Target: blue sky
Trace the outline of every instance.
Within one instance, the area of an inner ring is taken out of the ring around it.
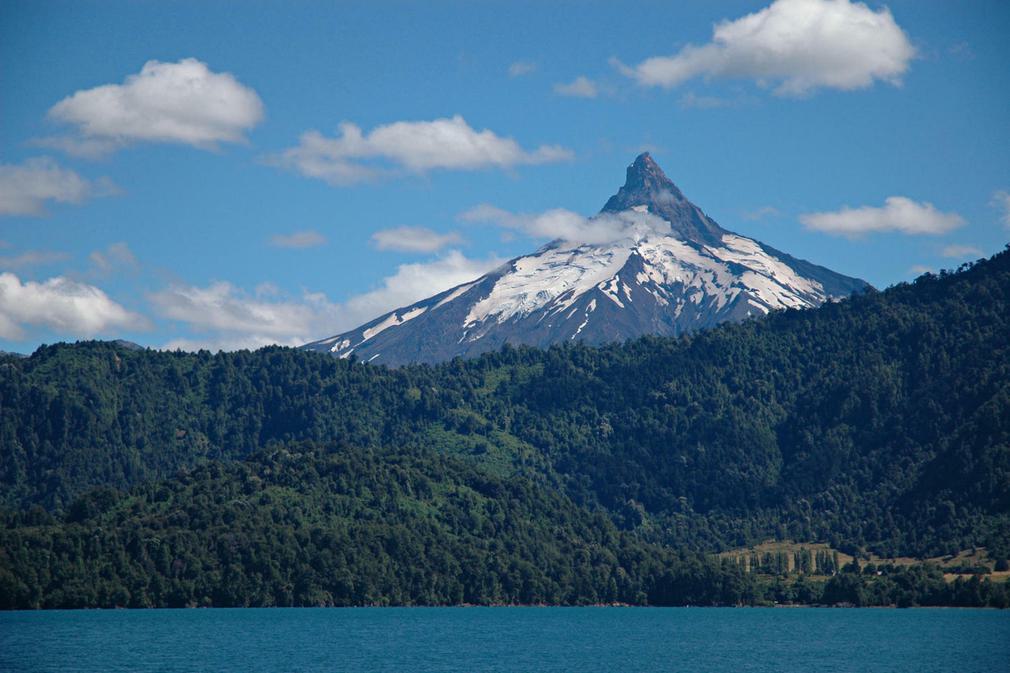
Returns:
[[[686,194],[724,227],[882,287],[1001,250],[1010,236],[1010,3],[994,2],[767,0],[763,2],[593,3],[293,3],[4,2],[0,11],[0,349],[29,352],[42,343],[83,338],[127,338],[153,347],[232,348],[318,339],[464,280],[542,243],[518,233],[460,217],[480,203],[526,214],[561,208],[591,216],[621,184],[627,163],[646,148]]]

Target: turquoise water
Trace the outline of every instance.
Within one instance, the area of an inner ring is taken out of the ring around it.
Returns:
[[[158,672],[193,671],[229,672],[455,671],[471,673],[510,672],[679,671],[697,673],[710,671],[810,673],[865,672],[1010,672],[1010,612],[981,610],[765,609],[477,608],[381,608],[373,609],[256,609],[0,612],[0,671]]]

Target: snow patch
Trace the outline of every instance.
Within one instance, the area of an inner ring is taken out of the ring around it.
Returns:
[[[362,332],[362,343],[368,340],[374,336],[389,328],[400,324],[400,321],[395,312],[389,315],[382,321],[373,327],[366,329]]]
[[[411,310],[403,314],[401,318],[401,324],[410,320],[422,314],[427,311],[427,307],[422,306]]]
[[[584,293],[611,278],[624,266],[631,254],[630,241],[626,241],[603,245],[585,245],[574,248],[546,247],[536,254],[514,260],[511,269],[497,281],[489,294],[471,308],[464,322],[467,327],[490,320],[499,324],[514,318],[522,318],[555,302],[554,310],[566,310]]]
[[[621,308],[625,308],[619,297],[619,291],[620,281],[618,276],[615,276],[606,282],[600,283],[597,287],[602,291],[604,295],[610,299]]]
[[[362,340],[359,344],[368,340],[389,328],[401,325],[426,312],[428,308],[422,306],[410,310],[403,314],[401,318],[395,311],[379,324],[367,329],[362,332]]]
[[[461,286],[452,291],[450,294],[438,302],[433,308],[438,308],[452,301],[460,296],[479,282],[480,281],[475,281],[475,282]]]

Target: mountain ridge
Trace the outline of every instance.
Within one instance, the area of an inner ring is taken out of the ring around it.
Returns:
[[[869,284],[781,252],[758,241],[725,230],[686,197],[647,152],[640,154],[627,169],[625,183],[590,222],[609,239],[586,242],[555,239],[528,255],[517,257],[479,278],[382,315],[348,332],[307,344],[302,348],[389,365],[441,361],[495,350],[505,343],[545,346],[573,339],[597,345],[652,334],[672,336],[785,308],[808,308],[870,289]]]

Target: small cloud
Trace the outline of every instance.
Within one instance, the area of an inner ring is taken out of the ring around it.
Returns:
[[[220,143],[245,143],[245,133],[257,125],[264,116],[264,105],[254,90],[242,84],[231,73],[215,73],[204,63],[192,57],[173,63],[165,63],[154,60],[145,63],[140,73],[128,76],[122,84],[108,84],[77,92],[54,105],[47,114],[50,119],[75,127],[76,136],[37,139],[36,144],[57,148],[77,156],[98,157],[135,142],[157,142],[186,144],[203,149],[216,149]]]
[[[458,233],[452,232],[442,234],[423,227],[399,227],[375,232],[371,237],[374,245],[380,250],[390,250],[404,252],[430,253],[460,242],[461,238]]]
[[[734,104],[731,100],[719,97],[698,95],[692,92],[688,92],[681,97],[678,102],[679,106],[683,109],[716,109],[730,106]]]
[[[535,62],[525,60],[522,60],[511,63],[508,69],[509,76],[513,78],[521,77],[532,73],[536,71],[538,67]]]
[[[678,104],[681,109],[689,109],[708,110],[740,107],[744,105],[752,104],[757,100],[753,96],[741,93],[737,93],[730,97],[724,97],[694,94],[694,92],[687,92],[678,99]]]
[[[777,208],[770,206],[763,206],[753,210],[742,213],[743,219],[750,221],[757,221],[771,217],[771,218],[778,217],[781,213]]]
[[[917,202],[902,196],[891,196],[886,199],[883,207],[864,206],[857,208],[844,208],[838,211],[811,213],[800,215],[800,220],[807,228],[833,234],[855,237],[868,233],[893,231],[911,235],[937,235],[946,233],[965,224],[964,219],[956,213],[944,213],[937,210],[930,202]]]
[[[280,288],[275,284],[269,281],[265,281],[258,284],[254,289],[255,296],[260,297],[274,297],[281,296],[282,292]]]
[[[117,330],[130,329],[146,329],[149,325],[147,319],[126,309],[111,299],[98,287],[57,276],[43,282],[21,281],[14,273],[0,273],[0,338],[19,340],[25,338],[27,327],[41,327],[69,337],[88,337]]]
[[[523,149],[514,139],[500,136],[489,130],[476,131],[460,115],[429,121],[402,121],[377,127],[366,134],[356,125],[346,122],[340,125],[340,135],[331,138],[313,130],[302,134],[298,145],[276,156],[267,158],[267,163],[293,169],[305,176],[320,179],[337,187],[375,178],[392,175],[398,170],[419,174],[434,170],[475,170],[489,168],[505,169],[520,165],[540,164],[570,160],[573,155],[570,150],[556,145],[545,145],[532,150]]]
[[[50,201],[79,204],[91,198],[107,196],[118,193],[118,189],[106,178],[88,180],[71,170],[60,167],[53,159],[46,157],[27,159],[23,164],[0,164],[0,216],[42,216],[46,214],[45,203]]]
[[[761,86],[775,85],[774,94],[786,96],[802,96],[820,88],[851,90],[869,87],[877,80],[899,85],[916,53],[906,34],[897,24],[888,8],[873,10],[863,3],[846,0],[776,0],[770,6],[735,20],[725,20],[715,25],[711,41],[700,46],[687,45],[674,55],[649,58],[632,67],[612,58],[614,67],[643,86],[676,87],[696,77],[741,78],[753,80]]]
[[[139,270],[139,264],[135,256],[124,241],[110,244],[105,250],[95,250],[88,256],[96,270],[100,275],[108,275],[120,269],[132,272]]]
[[[270,244],[275,247],[297,249],[301,249],[320,246],[326,244],[326,238],[321,234],[315,231],[309,230],[305,230],[286,235],[275,235],[271,237]]]
[[[947,48],[947,54],[959,60],[966,61],[974,60],[976,57],[975,53],[970,44],[966,41],[962,41],[952,45]]]
[[[959,259],[960,258],[977,258],[982,256],[983,252],[978,248],[974,246],[968,245],[951,244],[946,246],[941,249],[940,253],[943,257]]]
[[[999,190],[994,193],[991,201],[991,205],[1001,211],[1000,219],[1004,226],[1010,228],[1010,192],[1003,190]]]
[[[70,257],[67,253],[59,251],[35,250],[31,250],[17,255],[0,257],[0,268],[9,269],[18,269],[28,267],[40,266],[57,262],[64,261]]]
[[[569,97],[592,98],[596,98],[600,93],[599,88],[596,83],[584,76],[580,76],[571,82],[555,84],[553,88],[556,94]]]
[[[910,275],[919,276],[928,273],[933,273],[933,268],[925,265],[914,265],[909,268],[908,272]]]
[[[300,338],[286,340],[266,335],[251,333],[253,334],[236,334],[212,335],[202,338],[183,337],[172,339],[160,346],[160,350],[193,352],[205,350],[215,353],[220,351],[231,352],[242,350],[256,350],[265,346],[278,345],[296,347],[305,344]]]
[[[135,271],[139,265],[137,263],[136,258],[125,243],[120,242],[111,245],[103,251],[96,250],[88,257],[91,261],[98,269],[104,273],[108,273],[118,268],[122,268],[131,271]]]
[[[646,152],[653,155],[663,155],[667,149],[662,146],[654,143],[645,142],[635,146],[627,146],[624,151],[630,154],[637,155]]]
[[[117,150],[122,146],[119,142],[107,139],[83,138],[68,136],[48,136],[29,140],[27,145],[58,150],[75,157],[94,160],[100,159]]]
[[[513,213],[488,204],[482,204],[458,215],[461,221],[473,223],[490,223],[509,230],[519,231],[533,238],[562,241],[570,245],[595,244],[606,243],[627,238],[639,238],[654,233],[667,234],[670,230],[669,223],[651,214],[628,211],[617,213],[603,213],[591,218],[563,209],[554,209],[535,214]]]

